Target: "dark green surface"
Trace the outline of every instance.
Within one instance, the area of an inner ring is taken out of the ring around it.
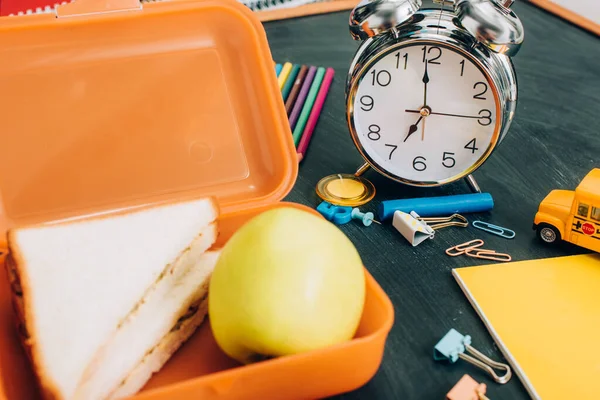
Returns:
[[[497,385],[483,372],[462,361],[454,365],[439,364],[432,360],[432,347],[452,327],[473,337],[473,346],[495,359],[503,359],[485,328],[451,276],[451,268],[479,264],[472,259],[446,257],[443,249],[482,236],[489,247],[511,254],[515,260],[533,259],[574,254],[584,250],[566,244],[553,248],[541,246],[530,227],[538,204],[549,191],[557,188],[572,189],[591,168],[600,166],[600,41],[594,36],[528,4],[518,3],[514,7],[526,27],[525,44],[514,60],[519,82],[520,96],[516,117],[508,136],[489,161],[475,174],[483,190],[492,193],[496,204],[493,212],[469,217],[485,220],[515,230],[517,237],[510,241],[472,229],[452,229],[440,231],[435,239],[413,248],[390,225],[365,227],[353,222],[341,227],[359,249],[367,268],[391,298],[395,308],[396,321],[387,342],[384,360],[378,373],[368,384],[341,398],[390,399],[441,399],[465,372],[487,385],[490,399],[527,399],[527,393],[516,376],[506,385]],[[313,189],[320,178],[331,173],[354,172],[362,160],[351,140],[345,122],[344,85],[349,64],[358,45],[348,34],[348,12],[265,23],[274,59],[281,63],[288,61],[335,68],[336,75],[295,186],[287,200],[315,206],[319,203]],[[468,189],[463,181],[446,187],[427,190],[409,188],[390,181],[369,171],[366,176],[377,186],[377,198],[364,208],[374,211],[380,200],[398,198],[465,193]]]

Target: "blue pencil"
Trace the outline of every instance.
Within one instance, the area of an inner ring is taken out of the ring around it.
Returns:
[[[276,74],[277,78],[278,77],[282,69],[282,64],[276,64],[275,68]]]

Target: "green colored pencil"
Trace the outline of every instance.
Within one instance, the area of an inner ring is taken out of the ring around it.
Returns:
[[[297,123],[293,132],[293,137],[296,148],[299,143],[301,138],[308,119],[321,85],[326,70],[327,69],[323,67],[319,67],[316,73],[300,115]]]
[[[285,103],[294,84],[299,71],[301,67],[301,65],[297,64],[293,65],[292,69],[289,74],[282,90],[282,95],[284,103]]]

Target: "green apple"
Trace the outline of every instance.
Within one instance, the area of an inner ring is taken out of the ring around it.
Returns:
[[[365,272],[359,255],[353,244],[340,229],[320,216],[292,207],[282,207],[261,213],[242,226],[224,246],[211,278],[209,290],[209,314],[211,329],[218,345],[230,357],[246,364],[265,359],[314,350],[352,339],[360,322],[365,300]]]

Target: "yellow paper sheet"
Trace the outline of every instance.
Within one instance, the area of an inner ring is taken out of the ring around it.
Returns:
[[[454,269],[453,275],[532,397],[536,399],[551,400],[600,399],[600,254],[563,257]]]

